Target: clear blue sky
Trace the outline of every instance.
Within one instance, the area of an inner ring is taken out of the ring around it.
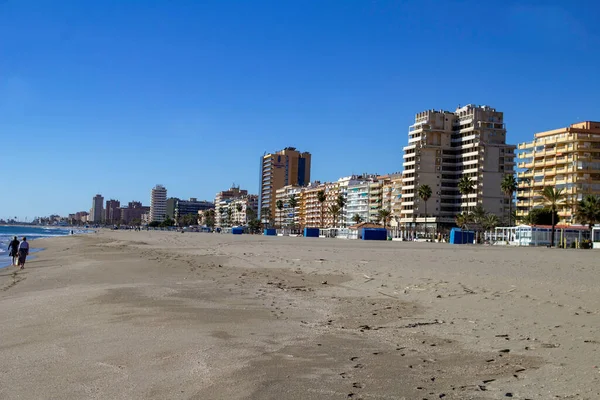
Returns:
[[[407,131],[416,113],[426,109],[450,109],[469,103],[490,105],[504,111],[510,143],[528,140],[534,132],[560,127],[580,120],[600,120],[600,7],[596,1],[321,1],[46,1],[0,0],[0,164],[4,178],[0,198],[0,218],[60,214],[89,209],[94,193],[126,202],[134,199],[149,203],[150,188],[159,182],[166,186],[170,196],[210,198],[234,182],[255,193],[258,188],[258,163],[261,153],[291,146],[313,153],[312,179],[329,180],[359,172],[387,173],[400,170]]]

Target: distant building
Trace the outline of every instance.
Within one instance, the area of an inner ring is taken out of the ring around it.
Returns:
[[[148,214],[151,208],[147,206],[143,206],[141,202],[133,201],[128,203],[128,206],[121,208],[121,219],[124,224],[131,224],[137,220],[141,222],[143,214]]]
[[[276,216],[276,191],[288,185],[305,186],[310,183],[311,154],[307,152],[302,153],[292,147],[288,147],[280,151],[263,155],[260,159],[260,177],[259,200],[259,212],[262,220],[262,209],[269,208],[271,217]]]
[[[250,194],[237,198],[232,199],[227,203],[226,207],[232,209],[231,214],[232,218],[231,225],[246,225],[248,221],[252,218],[257,218],[258,214],[258,196]]]
[[[174,204],[173,215],[172,219],[177,220],[181,217],[192,214],[198,214],[198,212],[214,208],[214,204],[210,202],[205,200],[199,201],[195,198],[190,198],[189,200],[185,200],[175,199]],[[168,203],[167,208],[168,210]]]
[[[234,199],[243,197],[248,195],[248,191],[239,188],[234,186],[228,190],[216,193],[214,205],[215,209],[215,226],[223,226],[224,221],[227,219],[227,212],[228,204]]]
[[[106,201],[106,206],[104,211],[105,217],[105,223],[110,224],[115,224],[120,222],[121,220],[120,205],[120,201],[111,199],[111,200]]]
[[[167,189],[162,185],[156,185],[151,191],[151,201],[149,217],[150,222],[158,221],[159,222],[163,222],[166,217],[167,193]]]
[[[283,207],[280,211],[277,207],[274,221],[277,226],[286,227],[299,227],[300,223],[300,208],[302,193],[305,188],[294,185],[288,185],[276,190],[276,203],[281,200]],[[290,204],[290,200],[292,197],[296,199],[296,206],[292,207]]]
[[[91,211],[90,213],[91,217],[91,222],[96,223],[101,223],[103,220],[103,207],[104,199],[102,195],[98,194],[97,195],[93,197],[93,201]]]

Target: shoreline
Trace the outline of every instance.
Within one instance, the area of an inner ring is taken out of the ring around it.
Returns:
[[[407,242],[382,243],[243,235],[180,234],[160,231],[102,231],[95,235],[79,235],[35,240],[43,249],[26,269],[13,275],[0,270],[0,318],[7,322],[0,326],[0,357],[6,361],[0,368],[8,383],[0,388],[0,398],[26,398],[221,399],[282,399],[395,398],[500,399],[510,393],[516,398],[598,398],[600,383],[594,351],[600,338],[597,332],[599,291],[592,252],[546,249],[504,249]],[[38,377],[32,385],[16,378],[26,370]]]

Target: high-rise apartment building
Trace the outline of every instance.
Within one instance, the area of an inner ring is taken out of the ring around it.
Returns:
[[[103,220],[103,207],[104,199],[102,195],[98,194],[97,195],[93,197],[93,201],[91,210],[90,211],[91,222],[97,223],[101,223]]]
[[[310,180],[311,154],[307,152],[301,153],[292,147],[288,147],[280,151],[263,155],[260,160],[259,212],[263,218],[262,209],[269,208],[271,217],[276,216],[276,191],[288,185],[305,186],[309,184]]]
[[[471,210],[477,205],[481,205],[487,212],[495,214],[502,219],[508,218],[509,198],[501,191],[501,182],[504,175],[514,173],[514,154],[515,146],[506,144],[506,131],[502,113],[488,106],[467,105],[457,108],[455,112],[429,110],[416,114],[414,125],[410,125],[408,145],[404,147],[404,167],[402,185],[401,224],[407,227],[417,227],[440,228],[454,225],[456,215]],[[458,189],[458,183],[462,176],[468,176],[474,183],[474,191],[468,195],[462,195]],[[432,196],[427,203],[427,220],[425,213],[425,202],[418,197],[418,189],[420,185],[429,185],[432,191]]]
[[[167,189],[162,185],[156,185],[151,191],[151,199],[150,212],[148,217],[150,222],[158,221],[159,222],[163,222],[166,217],[167,193]]]
[[[120,210],[120,201],[113,199],[106,201],[106,206],[104,211],[104,215],[105,223],[110,224],[114,224],[119,223],[121,219]]]
[[[558,212],[562,223],[570,224],[575,223],[573,213],[575,204],[587,194],[600,195],[600,122],[587,121],[573,124],[567,127],[535,134],[533,141],[519,144],[518,167],[523,171],[518,173],[518,184],[516,210],[517,217],[525,217],[531,209],[543,207],[541,192],[543,188],[548,186],[563,190],[566,196]]]

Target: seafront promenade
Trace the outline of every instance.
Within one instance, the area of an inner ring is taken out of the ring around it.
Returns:
[[[31,245],[46,248],[20,272],[9,267],[0,270],[0,399],[483,399],[600,399],[600,290],[596,252],[558,249],[455,246],[439,243],[347,241],[343,240],[148,231],[128,232],[103,230],[96,234],[36,240]]]

